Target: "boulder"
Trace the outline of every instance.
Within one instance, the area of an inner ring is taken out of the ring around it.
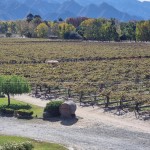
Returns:
[[[66,101],[60,106],[59,110],[62,118],[70,118],[75,117],[75,112],[77,108],[76,104],[72,101]]]

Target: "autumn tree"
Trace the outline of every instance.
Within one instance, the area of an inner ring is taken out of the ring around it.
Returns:
[[[62,38],[67,38],[67,34],[73,31],[75,31],[75,27],[73,25],[69,24],[62,22],[64,23],[60,23],[58,27],[59,27],[59,36]]]
[[[25,78],[17,76],[0,76],[0,93],[2,93],[6,95],[7,95],[8,99],[8,107],[10,104],[10,95],[19,94],[27,93],[30,92],[30,86]]]
[[[30,37],[35,37],[35,30],[36,26],[32,21],[28,23],[27,21],[16,21],[17,34],[18,32],[21,36],[25,35],[23,36]]]
[[[48,27],[45,23],[42,23],[38,25],[36,29],[36,31],[37,37],[44,38],[46,38],[48,36],[48,32],[49,28]]]
[[[87,17],[78,17],[76,18],[70,18],[66,19],[66,23],[71,24],[75,27],[77,27],[75,28],[79,27],[80,24],[84,21],[88,19]]]
[[[150,21],[142,21],[137,23],[136,32],[136,39],[139,41],[150,41]]]
[[[92,32],[99,30],[97,29],[98,30],[93,30],[93,26],[95,19],[89,19],[84,21],[83,21],[80,26],[78,32],[78,33],[84,37],[86,39],[92,40],[93,38],[94,33]]]
[[[28,30],[28,23],[26,21],[22,21],[18,20],[20,21],[16,21],[17,31],[22,37]]]
[[[49,34],[51,35],[58,36],[59,34],[59,23],[55,22],[48,22],[49,30]]]
[[[115,42],[118,38],[118,34],[116,28],[116,26],[113,20],[99,19],[90,19],[83,21],[80,26],[78,31],[80,35],[81,34],[85,39],[91,40],[108,41],[112,41],[113,39]]]

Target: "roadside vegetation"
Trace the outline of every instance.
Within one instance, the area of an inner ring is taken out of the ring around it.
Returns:
[[[13,136],[0,135],[0,146],[3,146],[7,143],[11,143],[10,145],[15,142],[16,144],[23,143],[23,142],[26,143],[26,142],[32,144],[34,150],[66,150],[68,149],[62,146],[57,144],[44,142],[40,141],[36,141],[28,138],[17,137]]]
[[[32,112],[34,113],[30,115],[32,116],[30,117],[36,117],[41,118],[43,115],[43,108],[38,106],[33,105],[22,102],[17,101],[13,99],[11,99],[11,103],[8,107],[7,102],[7,98],[0,98],[0,110],[1,114],[5,116],[5,115],[8,116],[6,115],[11,116],[9,115],[13,116],[15,111],[19,111],[20,110],[25,113],[26,112],[28,112],[30,114]]]

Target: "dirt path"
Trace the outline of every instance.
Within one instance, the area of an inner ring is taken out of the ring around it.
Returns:
[[[78,120],[74,120],[70,121],[66,120],[56,120],[46,121],[35,119],[29,121],[25,120],[20,120],[13,118],[0,118],[1,125],[0,126],[0,134],[16,135],[18,136],[29,137],[35,139],[63,144],[77,150],[149,150],[150,144],[150,123],[134,119],[136,118],[131,114],[120,117],[112,115],[114,114],[105,113],[100,109],[96,107],[95,108],[89,107],[79,107],[78,105],[77,114]],[[43,101],[39,99],[32,98],[26,95],[22,96],[16,96],[14,98],[22,101],[27,102],[40,106],[44,107],[48,101]]]
[[[104,113],[104,110],[99,108],[100,107],[94,107],[94,108],[90,106],[91,107],[83,107],[78,105],[78,108],[76,114],[79,118],[81,118],[79,122],[76,124],[74,125],[79,125],[84,127],[85,126],[92,126],[93,124],[97,124],[102,122],[102,123],[110,125],[117,127],[129,129],[129,130],[140,131],[148,133],[150,133],[150,121],[146,121],[146,122],[136,119],[134,113],[129,113],[123,116],[118,116],[111,113]],[[45,105],[50,101],[44,100],[43,100],[31,97],[27,95],[23,95],[19,96],[14,96],[14,99],[21,101],[22,101],[39,106],[43,107],[47,106]]]

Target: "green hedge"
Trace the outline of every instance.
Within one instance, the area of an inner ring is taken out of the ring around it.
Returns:
[[[10,108],[1,108],[0,111],[1,116],[2,115],[9,116],[13,116],[14,114],[14,110]]]
[[[43,117],[46,118],[51,117],[55,117],[60,116],[59,108],[63,102],[64,101],[52,101],[48,103],[47,104],[45,108],[44,107],[44,112]]]
[[[16,114],[18,118],[32,118],[33,112],[34,111],[22,109],[20,110],[15,111],[15,115]]]

